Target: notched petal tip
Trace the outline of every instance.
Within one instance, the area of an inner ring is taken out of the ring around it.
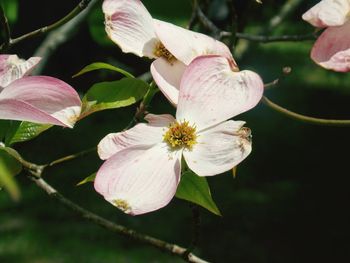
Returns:
[[[154,31],[152,18],[147,10],[139,0],[105,0],[103,4],[103,11],[105,15],[105,30],[110,39],[115,43],[126,53],[132,53],[141,57],[145,56],[151,58],[155,58],[154,51],[156,44],[158,41]]]

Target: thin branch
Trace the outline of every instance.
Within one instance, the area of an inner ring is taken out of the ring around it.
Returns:
[[[307,123],[324,126],[332,126],[345,127],[349,127],[350,125],[350,120],[341,120],[329,119],[317,118],[304,115],[297,113],[294,112],[280,106],[270,100],[265,96],[263,96],[262,100],[262,104],[263,103],[272,109],[292,119]]]
[[[4,31],[4,35],[5,39],[3,44],[3,49],[5,50],[9,47],[11,39],[11,33],[9,23],[6,15],[2,6],[1,4],[0,6],[0,21],[2,25]]]
[[[82,151],[78,153],[69,155],[58,159],[49,163],[47,166],[51,166],[50,167],[61,163],[75,159],[81,157],[94,151],[96,151],[96,147],[93,147],[87,150],[83,151]]]
[[[45,39],[37,49],[33,56],[42,58],[40,62],[34,69],[32,73],[34,75],[40,75],[45,67],[52,54],[57,50],[59,46],[66,42],[74,36],[78,31],[79,27],[88,15],[94,6],[99,0],[91,0],[90,5],[86,8],[67,23],[61,27],[58,28],[49,33]]]
[[[155,238],[151,236],[140,233],[121,225],[112,222],[88,210],[83,208],[65,197],[43,179],[42,178],[30,177],[30,178],[36,185],[47,193],[51,197],[56,200],[69,209],[81,217],[112,232],[122,235],[145,244],[150,245],[160,250],[168,253],[172,255],[180,257],[184,259],[188,262],[199,263],[206,263],[208,262],[196,256],[192,253],[187,253],[186,249],[175,244],[168,243],[162,240]]]
[[[298,35],[289,35],[275,36],[259,35],[255,35],[237,32],[235,37],[242,39],[251,41],[264,43],[275,42],[289,42],[304,41],[315,40],[319,34],[315,33],[311,33]],[[231,37],[232,33],[230,32],[222,31],[220,34],[220,38]]]
[[[194,11],[195,9],[198,18],[202,25],[208,30],[212,33],[214,38],[218,39],[220,38],[221,30],[205,15],[199,5],[198,4],[194,6]]]
[[[23,35],[10,41],[8,47],[10,47],[18,43],[28,39],[31,38],[42,35],[51,31],[63,25],[75,17],[86,8],[92,0],[82,0],[70,13],[61,19],[52,24],[38,29]],[[5,48],[4,44],[0,46],[0,51],[1,51]]]

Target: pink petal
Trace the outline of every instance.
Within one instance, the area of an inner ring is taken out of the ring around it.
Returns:
[[[263,83],[259,75],[251,71],[247,71],[233,72],[227,59],[223,57],[215,56],[203,56],[197,58],[188,66],[183,75],[180,87],[179,101],[176,115],[176,119],[180,121],[185,120],[195,125],[199,131],[208,127],[215,125],[233,117],[252,108],[260,101],[263,91]]]
[[[14,81],[24,76],[29,74],[39,62],[42,59],[38,57],[31,57],[31,58],[27,60],[19,59],[17,55],[0,55],[0,87],[4,88]]]
[[[350,4],[350,0],[323,0],[310,9],[305,13],[303,14],[302,18],[307,21],[314,26],[317,27],[338,26],[342,25],[349,20]]]
[[[188,30],[166,22],[154,19],[154,23],[157,36],[165,47],[179,60],[188,66],[192,61],[192,60],[198,56],[205,55],[220,55],[225,57],[230,60],[235,64],[230,51],[226,45],[206,35]]]
[[[147,10],[139,0],[105,0],[103,3],[103,11],[105,15],[105,29],[110,39],[114,42],[126,53],[132,53],[141,57],[146,56],[150,58],[156,58],[153,52],[154,52],[158,40],[155,34],[154,30],[152,17]]]
[[[350,20],[342,26],[338,27],[330,27],[325,30],[315,43],[313,48],[311,52],[311,58],[318,64],[327,69],[328,69],[340,72],[350,72]]]
[[[144,118],[150,123],[141,123],[126,131],[117,133],[113,133],[109,134],[102,139],[97,147],[99,156],[102,160],[106,160],[118,152],[124,149],[132,146],[143,145],[154,145],[163,141],[163,136],[166,128],[169,124],[175,120],[171,115],[157,115],[149,114]]]
[[[186,65],[181,62],[177,60],[171,63],[169,63],[166,59],[162,58],[158,58],[158,59],[154,61],[151,65],[151,72],[154,80],[159,88],[171,103],[176,106],[178,102],[179,90],[181,78],[186,67]]]
[[[177,186],[179,182],[181,169],[181,152],[175,152],[169,153],[167,145],[162,143],[152,147],[146,146],[140,146],[127,148],[119,152],[107,160],[102,166],[97,173],[94,185],[96,191],[103,195],[106,200],[120,209],[124,212],[133,215],[139,215],[159,209],[167,205],[171,200],[175,194]]]
[[[239,131],[244,124],[244,122],[238,121],[227,121],[198,134],[197,144],[193,146],[192,150],[185,150],[183,153],[184,157],[189,168],[194,172],[200,176],[210,176],[220,174],[231,169],[237,165],[247,157],[251,151],[251,143],[249,139],[249,135],[246,130],[242,132]]]
[[[58,125],[72,127],[80,113],[81,107],[81,102],[79,96],[75,90],[66,83],[56,78],[41,76],[32,76],[28,77],[24,77],[13,82],[0,93],[0,119],[11,119]]]

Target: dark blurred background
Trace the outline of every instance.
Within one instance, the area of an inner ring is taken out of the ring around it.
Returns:
[[[209,178],[213,196],[224,217],[217,217],[201,208],[202,227],[199,244],[195,252],[211,262],[268,263],[279,262],[346,262],[350,261],[349,192],[349,128],[341,128],[314,126],[291,120],[260,104],[256,108],[235,118],[245,120],[253,133],[253,153],[238,167],[236,179],[229,173]],[[13,202],[5,191],[0,191],[0,262],[35,262],[39,263],[84,262],[181,262],[181,260],[160,252],[155,249],[114,234],[81,219],[52,199],[21,174],[17,178],[23,196],[19,202]],[[320,68],[310,60],[309,54],[313,41],[290,43],[251,43],[246,52],[242,52],[247,42],[238,41],[234,54],[241,69],[250,69],[259,73],[266,83],[280,76],[283,67],[290,66],[293,72],[283,79],[279,86],[265,92],[268,97],[289,109],[308,115],[327,118],[350,119],[350,75],[330,72]],[[92,183],[77,187],[77,183],[97,170],[101,163],[96,154],[92,153],[82,158],[48,169],[44,175],[47,180],[65,195],[85,207],[107,218],[142,232],[185,246],[190,243],[192,227],[191,211],[188,203],[175,199],[165,208],[143,216],[133,217],[123,214],[103,200],[93,189]],[[124,54],[107,37],[103,30],[103,18],[100,1],[83,24],[76,31],[73,37],[57,48],[44,69],[43,74],[60,78],[71,84],[83,95],[94,82],[119,78],[118,74],[106,71],[94,72],[75,79],[70,78],[86,65],[98,61],[107,62],[121,67],[137,75],[148,71],[150,61],[128,54]],[[80,121],[73,130],[54,127],[32,141],[16,144],[15,148],[28,160],[38,163],[46,163],[57,158],[93,147],[108,133],[121,130],[131,119],[136,109],[135,105],[123,109],[100,112]],[[76,6],[78,0],[51,1],[41,0],[6,1],[5,5],[12,5],[11,25],[13,36],[18,36],[61,18]],[[261,31],[279,11],[286,1],[263,0],[263,5],[258,4],[253,0],[239,1],[234,2],[237,13],[239,30],[253,34]],[[191,4],[189,0],[166,1],[145,0],[144,3],[154,17],[166,20],[186,27],[191,15]],[[311,33],[314,29],[301,19],[301,14],[319,1],[302,1],[297,9],[269,34],[274,35]],[[231,1],[219,0],[207,1],[206,12],[215,23],[223,29],[229,30]],[[46,37],[40,37],[23,42],[10,51],[24,58],[31,57]],[[161,94],[157,94],[149,110],[154,113],[175,112]]]

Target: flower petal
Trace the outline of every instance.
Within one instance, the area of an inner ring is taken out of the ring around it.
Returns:
[[[151,72],[154,80],[162,92],[173,105],[176,106],[178,102],[179,90],[181,78],[187,66],[181,62],[177,60],[171,63],[169,63],[166,59],[162,58],[158,58],[158,59],[154,61],[151,65]]]
[[[65,82],[55,78],[43,76],[30,76],[28,77],[24,77],[13,82],[0,93],[0,119],[8,119],[19,120],[73,127],[76,120],[80,113],[81,107],[81,102],[79,96],[75,90]]]
[[[140,146],[127,148],[119,152],[107,160],[102,166],[97,173],[94,185],[96,191],[103,195],[106,200],[126,213],[133,215],[138,215],[153,211],[161,208],[168,204],[175,194],[177,186],[179,182],[181,169],[181,151],[169,154],[167,144],[161,143],[152,147],[146,146]]]
[[[192,60],[198,56],[205,55],[219,55],[223,56],[232,61],[234,65],[236,64],[233,59],[230,51],[226,45],[206,35],[188,30],[172,24],[162,21],[154,19],[155,30],[158,37],[162,43],[168,50],[174,56],[188,66],[192,61]]]
[[[311,58],[318,64],[327,69],[328,69],[340,72],[349,72],[350,70],[350,20],[342,26],[338,27],[330,27],[325,30],[315,43],[313,48],[311,52]]]
[[[195,125],[199,131],[222,122],[254,107],[260,101],[263,91],[263,83],[259,75],[251,71],[233,72],[227,59],[223,57],[215,56],[203,56],[195,59],[187,68],[184,73],[181,81],[179,99],[176,118],[179,122],[185,120]]]
[[[193,146],[192,150],[184,150],[183,154],[187,164],[191,170],[200,176],[210,176],[222,173],[231,169],[237,165],[247,157],[251,151],[250,131],[246,129],[240,130],[245,123],[241,121],[227,121],[198,134],[197,144]]]
[[[110,39],[114,42],[126,53],[132,53],[140,57],[145,56],[151,58],[156,58],[154,51],[158,40],[155,34],[154,30],[152,17],[144,6],[140,0],[105,0],[103,3],[103,11],[105,15],[105,29]]]
[[[38,57],[31,57],[31,58],[27,60],[19,59],[17,55],[0,55],[0,87],[4,88],[5,87],[7,86],[12,82],[26,75],[28,75],[39,62],[42,59]]]
[[[316,27],[320,27],[321,28],[329,26],[338,26],[342,25],[350,19],[348,15],[350,11],[350,0],[323,0],[314,6],[305,13],[303,14],[302,18],[311,24]]]
[[[149,114],[144,118],[150,123],[141,123],[126,131],[115,133],[109,134],[102,139],[98,145],[97,149],[99,156],[102,160],[106,160],[118,152],[128,147],[140,145],[153,145],[162,142],[164,133],[164,129],[172,122],[176,119],[170,115],[157,115]]]

